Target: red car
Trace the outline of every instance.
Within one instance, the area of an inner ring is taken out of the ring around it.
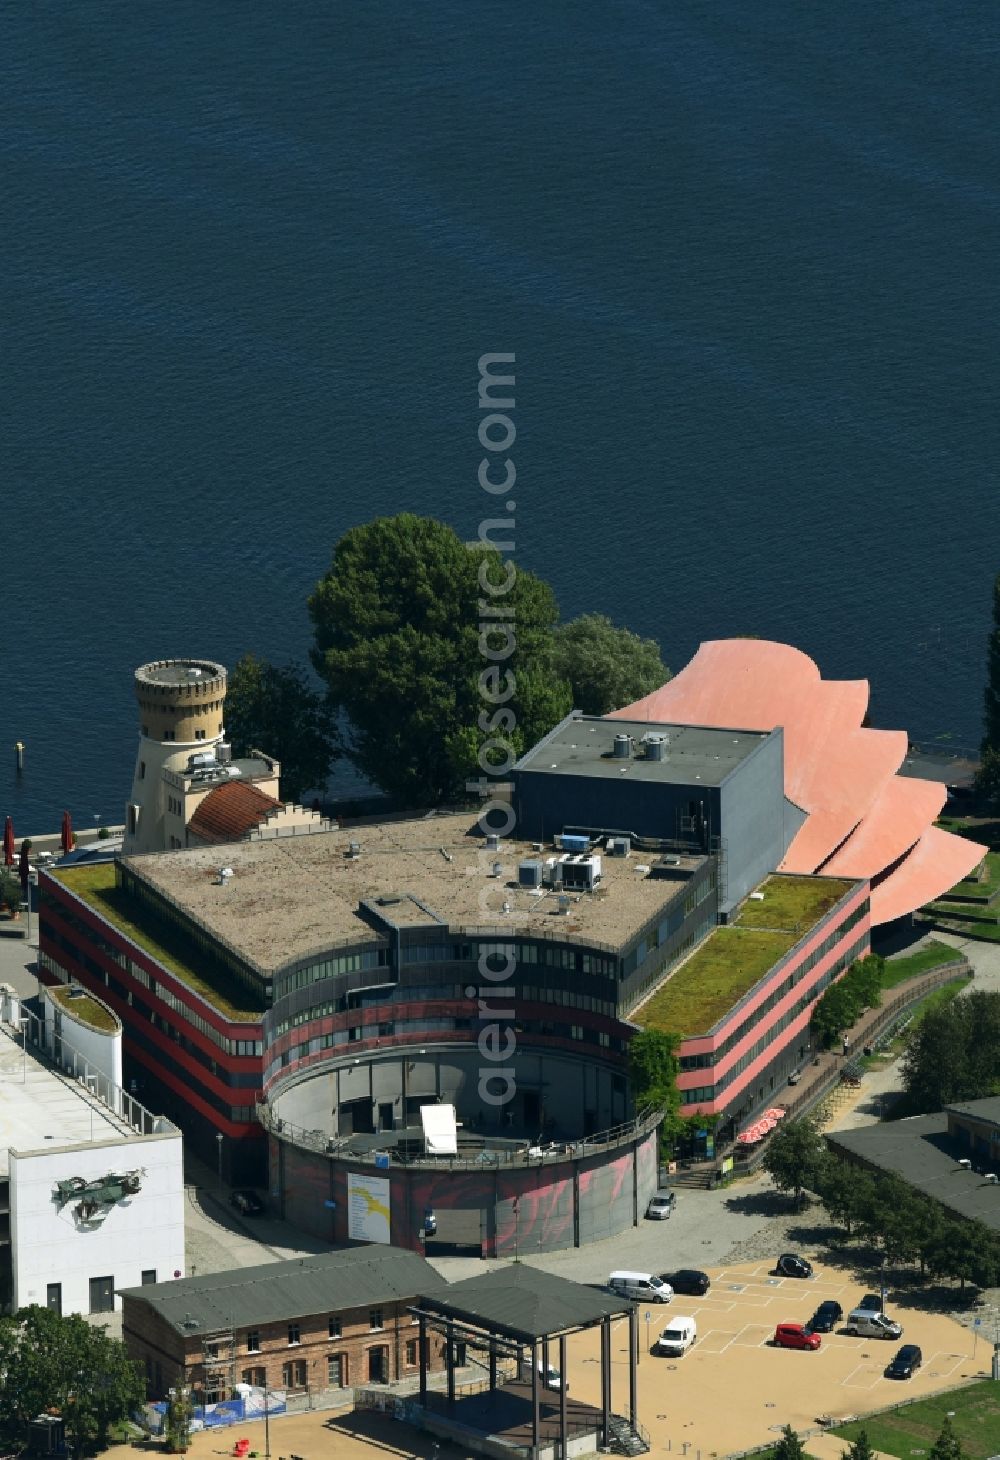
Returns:
[[[821,1337],[807,1326],[799,1323],[781,1323],[776,1326],[773,1341],[774,1346],[815,1351],[821,1347]]]

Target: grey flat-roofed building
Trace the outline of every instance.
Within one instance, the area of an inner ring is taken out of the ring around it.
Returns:
[[[723,916],[779,864],[806,814],[785,797],[783,735],[780,727],[768,732],[593,717],[573,712],[536,745],[513,767],[514,801],[519,836],[546,841],[563,832],[579,830],[594,835],[620,834],[718,856],[722,864],[720,911]]]
[[[920,1193],[936,1201],[955,1215],[978,1222],[1000,1233],[1000,1184],[985,1179],[1000,1158],[1000,1097],[951,1106],[940,1112],[828,1134],[827,1141],[834,1151],[877,1172],[895,1173]],[[971,1166],[961,1166],[963,1160],[971,1162]]]

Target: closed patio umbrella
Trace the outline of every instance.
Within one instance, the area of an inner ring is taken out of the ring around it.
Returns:
[[[19,867],[19,878],[26,897],[28,888],[30,869],[29,855],[30,843],[26,838],[22,843],[20,854]]]
[[[71,816],[68,810],[63,813],[60,838],[61,848],[64,853],[68,853],[73,848],[73,837]]]
[[[5,866],[12,866],[15,859],[15,838],[12,817],[8,814],[5,819],[3,838],[3,858]]]

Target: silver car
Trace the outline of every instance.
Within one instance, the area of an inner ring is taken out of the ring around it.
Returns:
[[[645,1214],[647,1219],[654,1220],[668,1220],[676,1204],[676,1195],[672,1190],[662,1189],[656,1192],[650,1200]]]

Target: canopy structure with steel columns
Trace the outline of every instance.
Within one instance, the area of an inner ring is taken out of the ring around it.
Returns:
[[[448,1378],[447,1395],[449,1413],[455,1409],[454,1351],[459,1344],[489,1352],[490,1396],[498,1391],[497,1357],[520,1357],[525,1348],[530,1356],[531,1455],[537,1455],[542,1447],[541,1389],[547,1377],[551,1341],[559,1340],[558,1427],[553,1420],[544,1426],[551,1439],[558,1437],[557,1456],[566,1457],[569,1431],[566,1360],[566,1339],[569,1335],[599,1325],[601,1329],[601,1411],[573,1402],[575,1428],[579,1428],[585,1410],[591,1413],[603,1447],[608,1447],[611,1433],[612,1406],[610,1325],[615,1317],[629,1318],[629,1423],[637,1429],[637,1376],[638,1330],[636,1309],[631,1302],[516,1262],[508,1267],[452,1284],[439,1292],[421,1296],[411,1310],[420,1325],[420,1405],[427,1409],[428,1328],[446,1337]]]

